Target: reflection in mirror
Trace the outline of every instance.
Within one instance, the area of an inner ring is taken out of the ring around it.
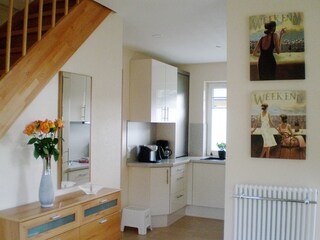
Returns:
[[[67,72],[59,72],[59,107],[58,112],[59,118],[63,119],[65,128],[61,129],[60,135],[63,140],[59,143],[60,157],[58,167],[58,185],[61,189],[83,184],[90,181],[90,130],[91,88],[91,77],[84,75]]]

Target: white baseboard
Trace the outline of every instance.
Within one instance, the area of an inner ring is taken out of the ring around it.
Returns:
[[[215,219],[224,220],[224,209],[220,208],[216,208],[204,207],[198,206],[188,205],[185,212],[187,216],[201,217],[206,218]]]
[[[185,214],[186,207],[184,207],[171,214],[167,215],[159,215],[151,216],[151,223],[152,227],[156,228],[159,227],[166,227],[172,224],[187,214]]]

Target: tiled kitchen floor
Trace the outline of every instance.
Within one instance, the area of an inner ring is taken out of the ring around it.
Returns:
[[[122,240],[144,240],[148,239],[157,240],[223,240],[223,232],[224,222],[221,220],[217,220],[185,216],[173,224],[168,227],[162,228],[155,228],[151,231],[148,229],[147,235],[138,235],[138,231],[137,228],[132,228],[126,227],[122,235]]]

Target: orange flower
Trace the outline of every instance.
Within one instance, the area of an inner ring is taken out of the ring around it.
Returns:
[[[28,124],[25,128],[23,132],[24,134],[29,135],[33,134],[36,128],[36,126],[35,122],[31,122],[33,123]]]
[[[56,128],[63,128],[64,126],[64,122],[60,119],[56,119],[54,123]]]
[[[46,134],[50,132],[50,128],[51,124],[50,125],[51,120],[50,122],[47,118],[44,122],[40,122],[40,130],[44,133]]]

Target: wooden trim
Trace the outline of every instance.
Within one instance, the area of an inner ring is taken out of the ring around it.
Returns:
[[[25,0],[24,14],[23,27],[23,32],[22,49],[22,56],[24,56],[26,55],[27,45],[27,37],[28,21],[29,4],[29,0]]]
[[[62,119],[63,113],[63,97],[62,99],[63,93],[63,73],[61,70],[59,73],[59,77],[58,96],[58,118]],[[57,177],[57,188],[60,189],[61,189],[62,176],[62,154],[64,154],[60,151],[59,157],[57,165],[58,172]],[[58,149],[61,150],[62,148],[62,130],[61,127],[58,131],[58,138],[59,140],[58,145]]]
[[[6,56],[5,67],[5,71],[6,73],[9,72],[10,68],[10,60],[11,42],[11,38],[12,26],[13,8],[13,0],[9,0],[8,13],[7,30],[6,47]]]
[[[111,12],[111,10],[91,0],[82,0],[79,5],[59,22],[55,28],[50,30],[46,35],[29,50],[27,55],[20,60],[0,81],[0,138],[3,136],[22,112],[42,90],[52,78],[61,68],[81,45]]]

